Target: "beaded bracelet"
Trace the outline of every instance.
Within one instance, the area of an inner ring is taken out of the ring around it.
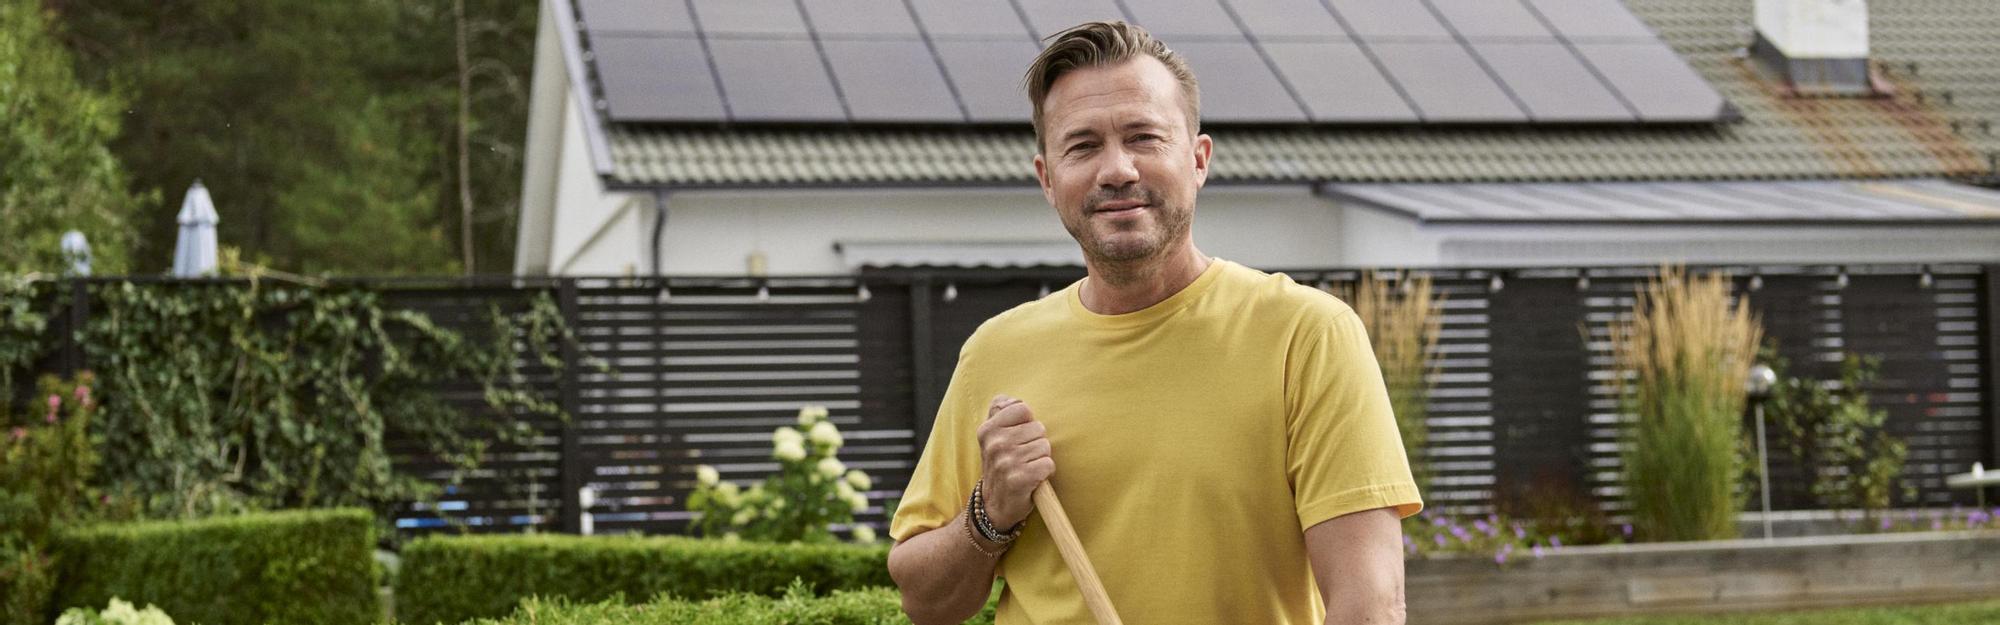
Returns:
[[[1026,523],[1025,519],[1004,531],[997,529],[988,515],[983,496],[983,479],[975,483],[971,498],[972,502],[969,506],[975,515],[975,526],[979,531],[982,537],[993,543],[1005,545],[1010,543],[1019,538]]]

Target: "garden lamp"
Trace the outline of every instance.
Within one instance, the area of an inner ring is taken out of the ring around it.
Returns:
[[[1762,520],[1765,540],[1769,540],[1773,537],[1769,472],[1764,411],[1764,402],[1768,399],[1777,381],[1775,371],[1765,364],[1760,363],[1752,366],[1749,370],[1745,386],[1746,395],[1751,404],[1755,415],[1762,510]]]

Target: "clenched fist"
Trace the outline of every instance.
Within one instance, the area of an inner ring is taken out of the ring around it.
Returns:
[[[1032,491],[1053,475],[1055,468],[1045,427],[1035,419],[1029,406],[1017,399],[999,394],[991,402],[987,419],[977,430],[982,460],[983,497],[988,516],[997,529],[1005,530],[1026,519],[1033,508]]]

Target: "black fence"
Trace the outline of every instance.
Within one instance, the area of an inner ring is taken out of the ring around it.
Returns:
[[[1075,281],[1081,270],[907,269],[825,278],[577,278],[385,285],[389,302],[430,313],[441,325],[471,327],[490,303],[518,307],[540,293],[552,293],[581,342],[563,349],[561,373],[533,366],[539,355],[523,354],[532,387],[558,402],[574,419],[541,421],[528,444],[496,450],[488,464],[449,490],[436,509],[414,503],[399,510],[397,525],[413,533],[448,527],[452,518],[477,531],[578,530],[578,489],[593,488],[598,500],[590,511],[597,532],[679,533],[688,521],[683,498],[693,485],[695,464],[715,465],[726,479],[753,482],[778,467],[770,457],[771,433],[807,405],[825,406],[847,440],[841,459],[877,478],[862,522],[881,527],[915,464],[962,343],[985,318]],[[1435,478],[1425,499],[1436,509],[1481,514],[1519,501],[1567,498],[1614,513],[1624,508],[1618,481],[1620,416],[1612,392],[1605,324],[1631,306],[1636,287],[1652,274],[1645,268],[1428,270],[1445,316],[1430,412],[1428,462]],[[1943,477],[1995,459],[2000,436],[1992,390],[2000,387],[1995,314],[2000,306],[2000,265],[1876,266],[1723,267],[1750,301],[1796,374],[1832,378],[1844,351],[1878,355],[1884,363],[1870,398],[1889,412],[1889,426],[1911,449],[1903,480],[1918,493],[1905,507],[1972,503],[1973,493],[1947,490]],[[1771,480],[1776,509],[1811,509],[1810,472],[1783,454],[1774,454]],[[408,443],[396,443],[401,468],[444,483],[451,470]],[[83,289],[64,289],[70,313],[50,329],[65,336],[89,315]],[[1354,270],[1286,271],[1305,284],[1354,280]],[[470,410],[482,406],[478,387],[470,384],[439,389]],[[86,366],[90,356],[66,343],[49,365]]]

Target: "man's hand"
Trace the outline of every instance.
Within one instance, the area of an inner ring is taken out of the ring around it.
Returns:
[[[1004,395],[997,395],[991,403],[987,420],[980,425],[977,433],[982,455],[982,494],[988,516],[997,529],[1009,528],[1026,519],[1033,509],[1032,491],[1052,475],[1055,469],[1045,427],[1034,419],[1031,409],[1020,400]]]

